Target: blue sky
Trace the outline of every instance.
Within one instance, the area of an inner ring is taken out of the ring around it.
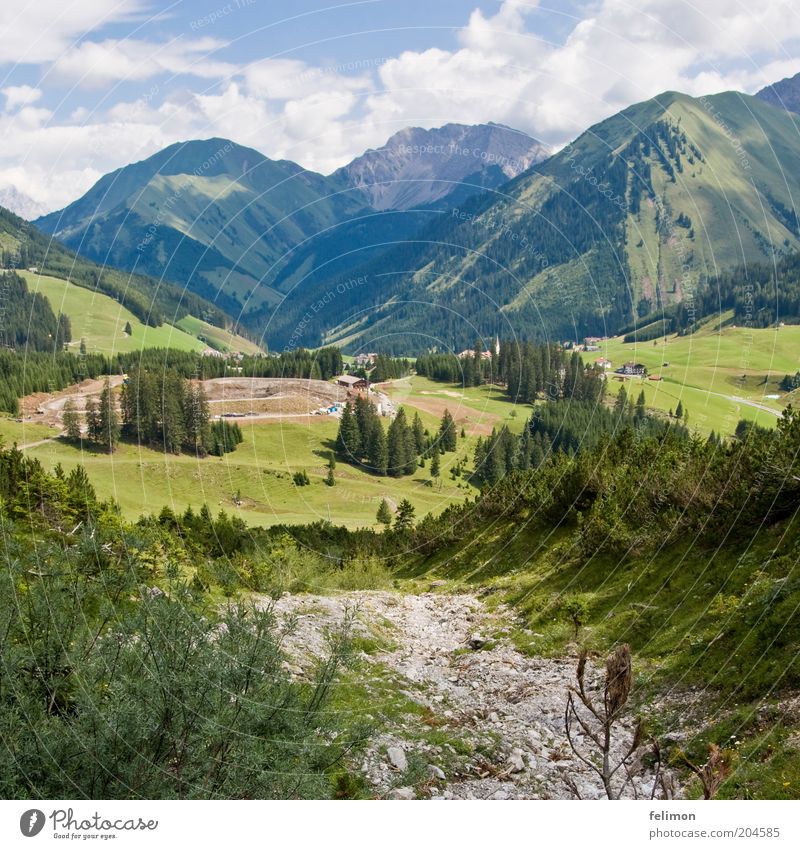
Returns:
[[[0,187],[11,184],[52,210],[77,197],[105,172],[145,157],[176,140],[220,135],[326,174],[408,124],[430,127],[453,121],[473,123],[495,120],[526,131],[552,145],[561,146],[591,124],[625,107],[670,88],[698,95],[732,88],[750,92],[800,70],[800,11],[784,0],[745,4],[736,0],[604,0],[538,3],[533,0],[374,0],[342,4],[297,0],[179,0],[173,3],[119,0],[6,0],[0,51]]]

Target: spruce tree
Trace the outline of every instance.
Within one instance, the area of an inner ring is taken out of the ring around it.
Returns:
[[[370,468],[376,473],[382,476],[386,476],[389,463],[389,456],[386,436],[380,420],[376,418],[370,427],[370,431],[367,444],[367,455]]]
[[[450,412],[446,409],[442,417],[439,430],[438,438],[443,452],[451,452],[456,451],[457,445],[457,433],[455,423]]]
[[[93,398],[89,398],[86,402],[85,409],[85,414],[87,429],[87,435],[90,440],[96,442],[101,442],[102,430],[100,412],[97,399]]]
[[[430,473],[431,477],[436,478],[440,476],[440,455],[437,451],[433,457],[431,462]]]
[[[75,403],[72,399],[68,399],[64,405],[63,414],[63,423],[68,440],[77,441],[81,440],[81,429],[80,416],[77,410]]]
[[[413,523],[415,512],[415,508],[407,499],[403,499],[399,505],[398,512],[395,522],[395,529],[400,531],[411,530],[413,527]]]
[[[356,463],[360,462],[362,455],[361,435],[359,425],[350,402],[348,400],[342,412],[337,439],[337,449],[346,460],[351,463]]]
[[[119,440],[121,428],[119,415],[109,380],[107,377],[100,396],[99,417],[100,436],[99,440],[109,453],[113,452]]]
[[[393,518],[391,509],[386,499],[382,499],[381,503],[378,509],[376,517],[377,521],[387,526],[391,524]]]
[[[390,476],[398,477],[408,473],[409,462],[413,463],[412,474],[416,466],[416,461],[413,455],[409,456],[413,442],[413,437],[408,426],[404,410],[401,407],[389,428],[387,441],[388,445],[388,472]]]

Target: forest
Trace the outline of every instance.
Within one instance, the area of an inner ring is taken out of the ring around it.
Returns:
[[[25,351],[46,351],[55,352],[62,351],[67,343],[71,341],[71,328],[69,318],[64,314],[55,315],[46,297],[39,293],[31,293],[25,280],[14,272],[9,270],[0,273],[0,346],[10,349],[21,349]]]
[[[377,475],[397,477],[414,474],[427,459],[431,458],[431,476],[436,477],[439,473],[439,454],[456,451],[457,441],[456,426],[451,414],[445,409],[437,433],[433,435],[424,427],[418,413],[414,414],[414,418],[410,424],[404,409],[400,408],[386,430],[374,404],[366,397],[360,395],[345,405],[340,421],[336,443],[337,452],[343,460]]]

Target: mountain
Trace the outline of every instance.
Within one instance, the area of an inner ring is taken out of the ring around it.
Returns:
[[[175,323],[190,315],[223,329],[232,323],[219,308],[181,287],[148,276],[128,273],[106,266],[101,266],[76,254],[10,211],[0,207],[0,269],[31,269],[44,276],[59,278],[96,293],[106,295],[125,307],[144,324],[154,327],[167,323]]]
[[[10,185],[0,189],[0,206],[9,210],[23,219],[31,221],[45,214],[47,209],[44,205],[34,200],[27,195],[19,191],[16,187]]]
[[[800,72],[792,77],[787,78],[768,86],[757,92],[755,96],[767,103],[800,114]]]
[[[544,155],[544,147],[527,135],[499,125],[468,126],[452,124],[437,130],[409,129],[395,135],[383,149],[369,152],[328,177],[306,170],[291,161],[272,161],[258,152],[221,138],[175,144],[143,161],[129,165],[103,177],[86,194],[63,210],[38,218],[35,224],[91,260],[160,277],[186,286],[258,331],[287,294],[306,287],[309,274],[346,275],[352,267],[372,260],[388,246],[399,243],[430,222],[444,202],[459,203],[478,191],[499,185]],[[441,152],[419,155],[429,147]]]
[[[372,207],[378,210],[398,209],[402,210],[439,203],[453,192],[459,190],[464,197],[463,186],[471,187],[471,195],[484,188],[496,188],[545,158],[549,152],[546,146],[524,133],[499,124],[464,125],[451,123],[437,129],[406,128],[393,135],[384,146],[376,150],[369,150],[334,173],[349,184],[363,191]]]
[[[275,267],[295,245],[366,210],[363,197],[340,180],[309,172],[292,162],[270,160],[256,151],[222,138],[175,144],[146,159],[105,175],[82,197],[64,209],[36,220],[36,225],[90,259],[172,280],[211,300],[233,316],[280,297],[273,287]]]
[[[665,306],[682,300],[690,304],[699,281],[746,262],[767,261],[800,247],[794,199],[800,196],[800,142],[792,116],[754,97],[731,92],[700,98],[669,92],[631,107],[589,129],[567,147],[504,185],[501,192],[478,194],[460,208],[440,213],[426,228],[352,273],[367,282],[339,296],[304,324],[305,344],[334,343],[408,353],[432,346],[462,350],[477,337],[572,338],[613,333],[634,321],[651,322]],[[333,281],[322,279],[292,294],[269,319],[270,333],[279,341]]]

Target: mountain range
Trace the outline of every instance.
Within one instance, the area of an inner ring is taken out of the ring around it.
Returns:
[[[774,106],[796,113],[800,113],[800,72],[792,77],[783,79],[760,90],[755,96]]]
[[[0,207],[7,209],[16,215],[25,220],[31,221],[40,217],[46,213],[46,207],[34,200],[24,193],[18,190],[15,186],[10,185],[0,188]]]
[[[408,353],[431,347],[465,347],[478,335],[571,338],[612,333],[634,322],[646,323],[671,303],[691,301],[696,286],[721,270],[796,250],[800,243],[794,200],[800,191],[798,135],[794,115],[771,104],[763,92],[756,97],[731,92],[700,98],[669,92],[629,108],[590,128],[552,157],[530,136],[496,125],[447,125],[437,130],[406,129],[327,177],[221,139],[181,143],[103,177],[85,196],[61,211],[38,219],[35,224],[95,261],[151,274],[186,285],[277,346],[330,343]]]

